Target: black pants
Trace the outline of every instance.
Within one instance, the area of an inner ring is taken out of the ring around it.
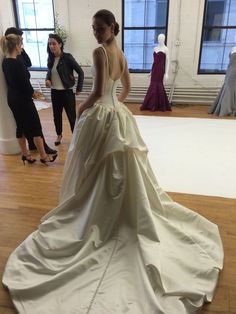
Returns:
[[[52,107],[53,109],[54,122],[57,135],[62,135],[62,116],[63,108],[64,108],[68,118],[70,125],[71,131],[73,132],[75,122],[76,118],[76,103],[75,96],[72,89],[62,90],[58,90],[52,89],[51,92]]]
[[[42,128],[39,116],[33,100],[26,97],[18,97],[18,100],[16,95],[8,95],[8,103],[13,115],[16,122],[16,136],[17,138],[21,138],[22,136],[29,137],[41,136],[42,134]]]
[[[33,137],[26,136],[28,142],[29,150],[35,150],[36,148],[35,144],[34,143]],[[44,137],[43,132],[41,136],[43,140],[44,148],[47,149],[49,147],[46,142]]]

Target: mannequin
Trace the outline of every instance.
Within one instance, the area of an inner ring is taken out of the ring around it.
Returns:
[[[234,39],[235,46],[233,46],[231,50],[231,54],[236,53],[236,36],[235,34]]]
[[[163,34],[159,34],[157,38],[158,41],[158,45],[154,48],[154,52],[157,53],[161,51],[161,52],[165,53],[166,57],[165,68],[164,80],[168,80],[169,63],[169,50],[167,46],[165,44],[165,35]]]
[[[153,55],[154,60],[153,62],[152,69],[150,74],[151,78],[150,84],[146,95],[142,104],[139,110],[163,111],[172,111],[164,88],[163,81],[168,79],[169,61],[169,52],[167,47],[165,44],[165,34],[159,34],[157,39],[159,44],[154,48]]]
[[[229,64],[226,73],[224,83],[216,99],[209,109],[209,113],[212,114],[220,116],[236,116],[236,102],[235,98],[236,90],[236,34],[234,37],[235,46],[232,47],[229,57]]]

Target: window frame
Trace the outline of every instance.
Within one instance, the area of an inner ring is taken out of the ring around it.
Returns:
[[[168,30],[169,12],[169,8],[170,0],[167,0],[167,10],[165,27],[154,27],[156,26],[148,27],[150,26],[144,27],[126,27],[124,26],[125,18],[125,1],[127,0],[122,0],[122,49],[124,52],[124,36],[125,30],[156,30],[156,31],[165,29],[165,43],[167,43]],[[129,69],[129,72],[132,73],[149,73],[151,69],[149,70],[139,70]]]
[[[208,72],[200,69],[202,54],[204,31],[207,29],[221,29],[219,30],[227,29],[225,30],[231,29],[235,29],[236,32],[236,25],[234,26],[221,26],[217,25],[213,26],[206,26],[204,25],[206,17],[207,8],[208,0],[205,0],[204,7],[203,20],[202,25],[202,29],[201,38],[199,55],[198,66],[197,74],[200,75],[225,75],[226,71],[227,70],[219,70],[214,72],[208,70]],[[224,51],[225,49],[225,43],[224,45]]]
[[[21,29],[24,33],[24,34],[28,31],[45,31],[49,31],[53,33],[55,32],[55,15],[54,0],[50,0],[52,1],[53,19],[54,28],[20,28],[19,25],[20,25],[18,17],[19,16],[17,8],[16,0],[12,0],[14,15],[15,23],[16,27]],[[33,65],[30,69],[30,71],[46,71],[47,69],[47,67],[33,67]],[[37,49],[39,52],[39,42],[37,42]]]

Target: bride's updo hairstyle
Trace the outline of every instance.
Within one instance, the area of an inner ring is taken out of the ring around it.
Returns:
[[[119,32],[119,24],[116,22],[114,14],[108,10],[104,9],[100,10],[92,17],[96,19],[97,18],[102,20],[106,25],[111,26],[113,23],[114,25],[114,35],[116,36]]]

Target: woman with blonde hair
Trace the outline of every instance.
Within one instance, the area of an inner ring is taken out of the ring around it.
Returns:
[[[49,157],[45,151],[42,136],[42,127],[38,113],[32,98],[38,98],[41,94],[34,90],[30,82],[29,74],[24,66],[16,57],[21,53],[21,40],[19,36],[12,34],[2,37],[0,43],[2,50],[5,56],[2,63],[2,70],[3,70],[7,85],[7,96],[8,104],[12,112],[16,122],[16,136],[21,150],[23,163],[25,164],[26,160],[29,164],[35,163],[36,159],[32,159],[28,151],[26,143],[26,137],[32,136],[36,147],[40,155],[40,159],[41,163],[46,164],[55,160],[58,154],[56,154]]]

